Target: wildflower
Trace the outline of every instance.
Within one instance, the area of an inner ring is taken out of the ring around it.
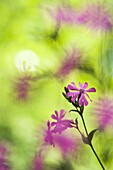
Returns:
[[[111,16],[109,12],[108,11],[108,10],[105,5],[101,4],[97,3],[99,4],[94,4],[88,5],[83,9],[82,10],[82,11],[78,13],[78,16],[76,16],[76,23],[79,24],[86,25],[92,28],[93,29],[99,29],[105,31],[109,31],[111,30],[113,25]]]
[[[55,128],[51,131],[54,133],[58,133],[56,132],[61,133],[65,130],[70,127],[72,127],[71,123],[72,121],[73,120],[63,119],[66,113],[65,110],[60,110],[60,115],[58,115],[58,111],[55,111],[55,116],[53,113],[51,117],[55,120],[57,121],[55,123],[54,120],[51,124],[51,126],[52,126]]]
[[[79,105],[82,106],[84,104],[86,107],[88,104],[88,102],[86,98],[87,96],[90,100],[91,101],[92,101],[87,93],[88,92],[96,92],[96,89],[95,88],[91,88],[87,90],[85,89],[88,87],[88,83],[86,82],[82,85],[83,84],[79,83],[80,88],[77,88],[74,82],[73,82],[67,86],[67,88],[69,91],[67,94],[68,97],[71,97],[71,101],[73,102],[77,101],[75,100],[78,99]],[[74,91],[76,92],[73,92]]]
[[[54,10],[55,11],[50,11],[50,13],[54,20],[56,21],[57,25],[61,24],[62,23],[73,24],[75,20],[75,14],[76,14],[75,10],[70,7],[64,6],[66,7],[57,7],[56,11]]]
[[[41,153],[39,152],[38,154],[37,152],[33,161],[33,170],[44,170],[44,160],[42,159],[44,159]]]
[[[74,49],[71,53],[67,53],[66,57],[64,57],[63,62],[62,60],[61,65],[58,70],[56,74],[57,77],[63,79],[68,75],[70,74],[70,72],[77,68],[79,68],[80,64],[80,60],[81,54],[80,50],[76,48],[77,49]]]
[[[105,98],[100,98],[98,102],[97,101],[96,106],[94,112],[96,114],[96,118],[99,125],[100,129],[104,129],[108,127],[113,126],[113,100],[110,100],[112,99],[105,97],[107,98],[103,97]]]
[[[77,152],[78,146],[78,139],[75,137],[73,137],[73,134],[67,134],[69,135],[65,134],[60,134],[62,135],[56,135],[55,138],[56,147],[59,147],[63,157],[65,159],[69,156],[76,152]]]
[[[31,82],[30,84],[31,78],[31,76],[25,75],[23,76],[18,78],[16,83],[15,84],[15,90],[17,97],[18,100],[23,100],[23,101],[27,100],[29,95],[29,91],[31,87]]]
[[[45,138],[45,142],[49,142],[51,146],[52,145],[55,146],[53,139],[53,135],[51,129],[51,124],[49,120],[47,123],[48,130],[46,131]]]
[[[63,110],[60,110],[60,114],[59,116],[58,111],[55,110],[55,114],[52,114],[51,117],[56,121],[52,121],[51,124],[49,120],[47,123],[48,129],[47,129],[45,134],[44,141],[50,144],[51,145],[55,146],[55,138],[57,135],[61,135],[62,131],[63,132],[68,128],[73,128],[73,127],[77,129],[78,129],[78,122],[77,120],[73,121],[73,120],[64,119],[65,114],[66,114],[65,110],[61,109]]]
[[[10,170],[10,165],[9,167],[8,162],[6,158],[6,157],[8,153],[8,152],[5,146],[1,145],[0,146],[0,170]]]

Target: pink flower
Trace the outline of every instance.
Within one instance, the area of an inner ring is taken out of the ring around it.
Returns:
[[[51,145],[55,146],[55,138],[57,135],[61,135],[67,128],[74,128],[78,129],[78,124],[77,120],[73,121],[73,120],[64,119],[66,113],[65,110],[61,109],[63,110],[60,110],[60,114],[59,116],[58,111],[55,111],[55,114],[52,114],[51,117],[56,121],[52,121],[51,124],[49,120],[47,123],[47,126],[48,128],[45,133],[44,136],[44,142],[46,142],[50,144]]]
[[[56,21],[57,25],[58,25],[62,23],[73,24],[75,21],[75,14],[76,14],[75,10],[70,7],[64,6],[66,7],[57,7],[56,11],[55,8],[52,12],[51,10],[50,13],[54,20]]]
[[[18,78],[15,83],[15,88],[14,86],[16,94],[18,96],[16,96],[18,100],[26,101],[27,100],[29,96],[29,92],[31,87],[31,76],[25,75],[21,76],[23,77],[18,77]]]
[[[0,145],[0,170],[10,170],[10,165],[9,167],[7,157],[8,151],[4,145]]]
[[[72,71],[77,68],[79,68],[80,64],[81,51],[78,49],[74,49],[71,53],[67,53],[63,60],[62,61],[60,66],[56,74],[57,77],[63,79],[68,75],[72,72],[70,71]]]
[[[34,159],[33,162],[33,166],[32,170],[44,170],[44,159],[41,153],[40,152],[36,154]]]
[[[45,140],[44,138],[45,142],[49,142],[49,144],[55,146],[53,138],[53,135],[51,129],[51,124],[49,120],[47,123],[47,126],[48,128],[45,135]]]
[[[76,152],[77,152],[78,146],[78,139],[71,134],[65,135],[67,134],[62,134],[60,135],[56,135],[55,138],[56,148],[58,146],[59,147],[63,157],[65,159]]]
[[[71,101],[74,102],[75,102],[76,99],[78,99],[79,104],[81,107],[83,103],[86,107],[88,104],[88,102],[86,98],[87,96],[90,100],[91,101],[92,101],[87,93],[88,92],[96,92],[96,89],[95,88],[91,88],[87,90],[85,89],[88,87],[88,83],[86,82],[82,85],[83,84],[79,83],[80,88],[77,88],[74,82],[73,82],[67,86],[67,89],[70,91],[67,93],[67,97],[71,97]],[[73,92],[74,91],[76,92]]]
[[[98,3],[96,4],[94,4],[88,5],[78,13],[78,16],[76,16],[76,23],[79,24],[86,25],[92,28],[93,29],[99,29],[105,31],[110,31],[112,29],[113,25],[112,18],[107,8],[104,4]]]
[[[96,115],[96,119],[98,123],[100,128],[103,129],[108,127],[113,126],[113,99],[112,99],[105,97],[104,98],[100,98],[96,104],[94,112]]]
[[[58,133],[56,132],[61,133],[65,130],[70,127],[72,127],[71,123],[72,121],[73,120],[63,119],[66,113],[65,110],[60,110],[60,115],[58,115],[58,110],[57,112],[56,110],[54,115],[53,113],[51,117],[55,120],[57,121],[51,123],[51,126],[55,128],[51,131],[54,133]]]

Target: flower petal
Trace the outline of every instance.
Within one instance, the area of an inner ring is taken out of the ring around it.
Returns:
[[[65,115],[66,111],[65,113],[65,110],[61,109],[63,110],[60,110],[60,118],[62,119]]]
[[[51,126],[55,126],[57,123],[58,122],[53,122],[52,121]]]
[[[84,88],[83,87],[82,83],[79,82],[79,83],[80,88]]]
[[[58,111],[55,110],[55,114],[57,119],[58,119]]]
[[[77,97],[78,96],[73,96],[71,99],[72,102],[75,102]]]
[[[84,98],[83,98],[85,106],[89,105],[88,104],[88,102],[86,98],[85,99],[85,95]]]
[[[79,100],[79,103],[81,107],[83,102],[86,107],[88,104],[88,102],[85,97],[84,94],[81,94],[81,96]]]
[[[56,120],[57,120],[57,117],[53,114],[52,113],[51,118],[52,118]]]
[[[72,83],[70,84],[66,87],[70,90],[75,90],[79,91],[79,90],[76,86],[74,82],[70,82]]]
[[[83,89],[86,89],[88,87],[88,83],[86,81],[83,86]]]
[[[67,95],[67,97],[77,96],[76,97],[79,95],[79,92],[68,92]]]
[[[82,93],[79,99],[79,105],[82,106],[83,102],[83,97],[84,95]]]
[[[87,90],[84,91],[89,92],[96,92],[96,89],[95,88],[91,88]]]
[[[48,129],[50,129],[50,125],[51,127],[50,122],[49,119],[47,123]]]

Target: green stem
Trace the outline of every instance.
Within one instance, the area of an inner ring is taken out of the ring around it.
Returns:
[[[92,150],[98,161],[103,170],[105,170],[105,169],[101,161],[94,148],[91,142],[89,144]],[[80,115],[82,119],[83,125],[87,136],[88,138],[88,131],[86,126],[85,121],[83,117],[83,115]]]

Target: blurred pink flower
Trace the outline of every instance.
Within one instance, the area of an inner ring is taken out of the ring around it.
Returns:
[[[99,29],[103,31],[109,31],[111,30],[113,26],[113,22],[110,12],[108,10],[106,5],[101,3],[97,3],[93,4],[93,3],[91,4],[89,6],[89,4],[78,13],[76,17],[76,23],[78,24],[85,25],[91,28],[92,29],[96,30]]]
[[[80,50],[76,48],[77,49],[74,49],[71,53],[67,53],[66,56],[65,58],[64,56],[64,58],[61,62],[60,68],[59,66],[57,73],[56,71],[56,76],[61,79],[63,79],[68,75],[75,69],[79,68],[80,64],[81,52]]]
[[[75,21],[75,15],[76,13],[74,9],[71,8],[73,7],[63,6],[65,7],[61,6],[63,7],[59,6],[61,7],[58,6],[56,9],[55,11],[55,8],[52,12],[51,10],[50,13],[53,18],[57,24],[58,25],[60,25],[62,23],[73,24]]]
[[[77,88],[74,82],[70,82],[72,83],[68,85],[67,88],[68,90],[72,90],[67,93],[67,97],[73,97],[71,98],[72,102],[76,102],[75,101],[78,97],[79,101],[79,105],[82,106],[83,102],[86,107],[88,104],[88,102],[86,98],[87,96],[90,100],[91,101],[92,101],[87,93],[88,92],[96,92],[96,89],[95,88],[91,88],[87,90],[85,89],[88,87],[88,83],[86,82],[82,85],[83,84],[79,83],[80,88]],[[76,92],[71,92],[74,91]]]
[[[46,131],[44,140],[46,141],[44,142],[49,142],[49,144],[55,146],[52,132],[51,128],[51,124],[49,120],[47,123],[47,125],[48,129]]]
[[[71,156],[69,155],[75,154],[77,152],[78,148],[78,138],[77,137],[73,137],[73,135],[71,134],[65,135],[67,134],[62,134],[60,135],[56,135],[55,138],[56,148],[58,146],[59,147],[63,157],[65,159],[69,157]]]
[[[33,166],[32,170],[44,170],[44,159],[42,154],[40,153],[42,152],[38,152],[38,154],[37,152],[33,161]]]
[[[20,100],[26,101],[27,100],[29,96],[29,92],[31,87],[30,80],[31,82],[31,76],[25,75],[22,76],[17,78],[17,79],[14,85],[16,86],[14,87],[17,99]]]
[[[7,158],[8,152],[7,148],[3,145],[0,145],[0,170],[10,170],[10,166],[7,164],[9,164]]]
[[[108,98],[106,97],[102,97],[104,98],[100,98],[96,104],[94,111],[95,115],[96,115],[96,119],[101,130],[102,129],[112,126],[113,126],[113,99]]]
[[[51,126],[55,128],[54,129],[53,128],[52,133],[58,133],[56,132],[61,133],[65,130],[70,127],[72,127],[71,123],[72,121],[73,120],[63,119],[66,113],[65,110],[61,109],[63,110],[60,110],[60,115],[58,115],[58,110],[57,112],[56,110],[54,115],[53,113],[51,117],[55,120],[57,121],[51,123]]]

